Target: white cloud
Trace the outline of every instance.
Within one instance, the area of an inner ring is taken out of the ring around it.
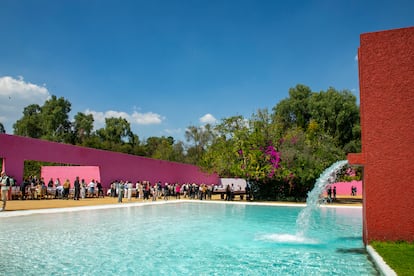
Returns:
[[[180,128],[176,128],[178,129],[164,129],[164,132],[170,135],[174,135],[183,133],[182,132],[182,129]]]
[[[125,119],[132,125],[149,125],[160,124],[166,118],[158,114],[152,112],[142,113],[135,111],[131,114],[124,112],[109,110],[105,112],[100,112],[87,109],[84,113],[87,114],[92,114],[94,118],[94,128],[97,129],[104,127],[105,122],[105,118],[109,118],[113,117],[118,118],[120,117]]]
[[[136,123],[136,124],[145,125],[159,124],[166,118],[162,116],[153,112],[141,113],[134,111],[132,115],[131,114],[132,120],[132,121]]]
[[[26,106],[33,104],[37,104],[41,106],[49,99],[51,95],[45,84],[41,85],[34,84],[26,81],[21,76],[17,77],[3,76],[0,79],[0,122],[4,125],[6,132],[10,134],[13,132],[12,125],[23,116],[23,111]],[[102,112],[88,109],[83,113],[88,114],[92,114],[94,118],[94,127],[96,130],[105,126],[105,118],[115,117],[116,118],[124,118],[130,123],[132,128],[137,125],[160,125],[165,119],[165,117],[159,114],[152,112],[140,112],[135,110],[135,107],[132,113],[110,110]]]
[[[8,76],[4,76],[0,78],[0,121],[5,127],[7,133],[12,133],[12,125],[23,116],[22,113],[25,107],[31,104],[36,104],[43,105],[44,103],[51,95],[45,85],[39,85],[28,82],[26,82],[22,76],[15,78]]]
[[[355,55],[354,60],[357,61],[358,61],[358,55]]]
[[[213,124],[217,122],[217,120],[212,114],[208,113],[209,114],[206,114],[199,119],[200,122],[206,124]]]

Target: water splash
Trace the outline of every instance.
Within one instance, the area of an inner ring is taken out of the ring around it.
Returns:
[[[318,240],[297,235],[285,234],[263,234],[265,235],[258,236],[257,239],[258,240],[266,241],[274,243],[291,244],[318,244]]]
[[[319,205],[320,196],[329,184],[333,183],[335,181],[337,172],[344,166],[348,163],[347,160],[343,160],[334,163],[328,168],[324,171],[316,181],[314,188],[308,193],[307,200],[307,205],[299,214],[296,221],[297,231],[297,236],[301,237],[305,236],[309,228],[313,211],[317,209]]]

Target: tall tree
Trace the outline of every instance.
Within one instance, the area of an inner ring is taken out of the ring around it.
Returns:
[[[17,121],[13,126],[14,130],[14,134],[36,138],[41,138],[52,141],[65,142],[71,142],[71,124],[68,118],[71,107],[70,102],[61,97],[60,99],[53,95],[50,99],[45,102],[42,107],[36,104],[32,104],[24,108],[23,117]]]
[[[356,97],[350,92],[346,90],[342,91],[338,91],[333,88],[329,88],[326,92],[322,91],[318,93],[312,92],[308,87],[301,85],[297,85],[296,87],[289,90],[289,98],[280,101],[273,109],[274,112],[272,116],[274,124],[278,125],[285,131],[294,127],[298,127],[305,131],[311,123],[318,125],[319,129],[323,131],[334,138],[338,146],[344,149],[348,152],[353,151],[355,152],[360,150],[360,134],[359,111],[356,101]]]
[[[172,155],[170,159],[170,161],[185,163],[189,163],[189,162],[186,157],[185,150],[185,146],[183,142],[181,141],[176,141],[173,145],[173,150]]]
[[[280,124],[284,130],[288,129],[294,126],[300,127],[305,130],[308,124],[311,117],[309,110],[309,101],[312,94],[310,87],[298,84],[296,87],[289,89],[289,98],[283,100],[278,103],[273,109],[274,112],[273,119],[275,122]]]
[[[173,153],[173,148],[174,140],[172,136],[166,137],[163,136],[157,139],[157,141],[156,146],[151,156],[149,156],[156,159],[165,160],[171,160]]]
[[[125,152],[131,152],[131,147],[129,142],[135,138],[130,128],[130,124],[126,119],[121,117],[117,118],[112,117],[105,119],[105,127],[97,130],[96,132],[98,136],[103,142],[103,148],[109,150]]]
[[[75,142],[82,145],[82,144],[91,137],[93,130],[93,125],[94,119],[92,114],[87,115],[83,113],[79,112],[74,116],[73,129],[73,130],[75,138]]]
[[[192,145],[188,147],[187,152],[187,157],[190,162],[194,164],[199,164],[208,145],[210,145],[214,137],[214,133],[210,124],[200,127],[192,126],[188,127],[185,133],[186,141],[192,143]]]
[[[41,107],[36,104],[32,104],[24,108],[23,113],[23,117],[17,121],[13,126],[15,136],[16,135],[24,136],[34,138],[40,138],[44,134],[43,130],[41,126]]]
[[[359,109],[356,103],[356,98],[349,90],[338,91],[333,88],[329,88],[326,92],[314,93],[309,101],[309,110],[311,116],[327,134],[334,138],[338,146],[345,149],[356,152],[360,151],[360,145],[358,145],[358,141],[360,141],[360,122]]]
[[[71,138],[71,123],[69,120],[69,114],[71,110],[71,103],[63,97],[58,98],[53,94],[50,99],[47,100],[41,108],[41,124],[43,133],[42,138],[46,139],[50,141],[65,142],[70,142]]]

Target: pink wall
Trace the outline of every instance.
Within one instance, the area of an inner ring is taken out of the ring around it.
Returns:
[[[220,181],[218,175],[214,174],[210,175],[202,172],[199,167],[192,165],[166,161],[153,159],[126,154],[71,145],[12,135],[4,134],[0,134],[0,157],[4,158],[4,167],[8,175],[14,177],[19,183],[22,181],[24,165],[24,160],[37,160],[41,161],[71,164],[86,166],[97,166],[100,170],[102,186],[107,188],[112,180],[122,179],[134,181],[139,180],[147,180],[153,183],[158,181],[165,182],[177,182],[181,183],[190,182],[212,184],[216,184]]]
[[[330,185],[333,189],[334,186],[336,186],[337,195],[342,196],[350,196],[351,194],[351,187],[353,186],[357,187],[357,196],[362,196],[362,181],[353,181],[349,182],[337,182],[327,186],[329,187]],[[326,196],[326,192],[325,190],[325,194]]]
[[[100,172],[99,167],[95,166],[42,166],[41,171],[41,177],[44,177],[45,184],[47,185],[51,177],[55,181],[59,177],[61,184],[67,179],[69,179],[72,188],[74,181],[78,175],[80,180],[84,179],[87,184],[93,179],[99,181],[100,181]]]

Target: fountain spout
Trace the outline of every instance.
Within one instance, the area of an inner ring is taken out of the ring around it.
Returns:
[[[314,188],[308,193],[307,197],[306,206],[299,214],[296,221],[297,231],[297,236],[305,236],[309,228],[313,211],[319,207],[319,200],[320,196],[329,184],[333,183],[335,181],[337,172],[348,163],[347,159],[346,160],[338,161],[333,164],[323,172],[316,181]]]

